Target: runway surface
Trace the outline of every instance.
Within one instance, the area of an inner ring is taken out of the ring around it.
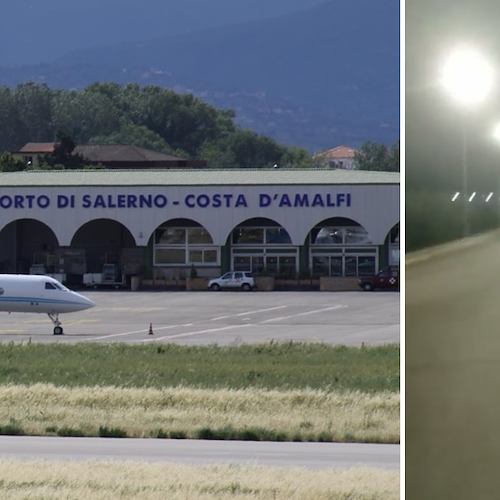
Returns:
[[[273,341],[295,341],[322,342],[348,345],[400,343],[400,315],[399,292],[173,292],[86,291],[82,291],[97,304],[95,308],[59,316],[64,329],[65,336],[54,336],[51,322],[45,314],[0,313],[0,342],[124,342],[133,344],[148,342],[167,342],[187,345],[198,344],[233,345]],[[154,334],[148,334],[151,325]]]
[[[430,250],[422,259],[413,259],[406,265],[405,288],[405,452],[406,500],[473,499],[477,500],[500,498],[498,483],[500,460],[500,401],[499,397],[500,379],[500,231],[442,248],[435,256]]]
[[[82,460],[108,460],[162,462],[173,462],[196,465],[207,465],[217,463],[257,464],[265,466],[288,467],[301,467],[313,469],[364,467],[399,470],[399,445],[376,445],[368,444],[267,442],[183,440],[88,438],[28,437],[18,436],[0,436],[0,459],[32,460],[39,459],[55,461]]]

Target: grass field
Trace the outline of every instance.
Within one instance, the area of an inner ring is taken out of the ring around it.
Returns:
[[[400,434],[399,411],[399,346],[350,348],[318,344],[280,343],[235,347],[132,346],[123,344],[101,345],[0,344],[0,373],[0,434],[221,439],[398,443]]]
[[[399,394],[391,393],[368,394],[357,392],[338,393],[324,390],[303,389],[299,390],[229,389],[202,389],[179,387],[159,389],[104,387],[89,387],[67,388],[49,384],[15,385],[0,385],[0,434],[13,434],[75,436],[97,436],[252,440],[398,443],[400,434],[399,417]]]
[[[399,345],[355,348],[318,344],[272,343],[232,347],[133,346],[122,344],[99,345],[83,344],[76,345],[0,344],[0,433],[72,436],[127,436],[157,438],[182,438],[321,441],[399,442]],[[75,500],[126,499],[156,500],[167,498],[198,500],[224,499],[333,500],[391,500],[399,498],[399,472],[365,469],[312,471],[303,469],[226,465],[203,467],[186,465],[103,462],[25,462],[0,460],[0,492],[3,500],[71,498]]]
[[[137,346],[122,344],[95,345],[91,344],[66,345],[60,344],[0,344],[0,384],[30,385],[36,383],[46,383],[68,387],[95,386],[163,388],[180,386],[213,389],[227,388],[232,389],[259,388],[271,390],[316,389],[340,392],[350,391],[367,393],[390,392],[399,392],[400,371],[399,360],[399,345],[353,348],[320,344],[270,342],[266,344],[248,345],[237,347],[188,347],[171,344]]]
[[[273,468],[250,465],[240,466],[232,464],[224,464],[212,466],[193,466],[173,464],[148,464],[140,462],[45,462],[41,461],[23,462],[0,460],[0,489],[2,500],[22,500],[29,499],[46,500],[61,499],[84,500],[107,500],[111,499],[132,500],[162,500],[167,499],[186,500],[391,500],[399,499],[399,472],[364,469],[341,470],[333,469],[314,471],[298,468]]]

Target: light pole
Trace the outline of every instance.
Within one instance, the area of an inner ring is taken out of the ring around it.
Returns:
[[[500,142],[500,123],[499,123],[494,127],[492,135],[494,139],[498,142]],[[497,181],[497,186],[498,190],[497,201],[499,203],[498,208],[499,226],[500,224],[500,177]]]
[[[465,106],[470,107],[484,100],[492,86],[494,74],[493,69],[483,56],[473,48],[465,46],[454,50],[445,63],[442,72],[441,84],[453,98]],[[464,113],[462,128],[462,161],[463,207],[463,237],[467,237],[469,233],[468,206],[467,192],[468,186],[467,145],[467,125],[468,115]]]

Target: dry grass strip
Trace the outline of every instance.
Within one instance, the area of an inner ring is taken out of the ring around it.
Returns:
[[[371,469],[351,469],[347,470],[329,469],[314,471],[298,468],[273,468],[250,465],[241,466],[230,464],[207,466],[196,466],[135,462],[96,461],[78,462],[17,461],[0,460],[0,490],[2,500],[49,500],[58,499],[87,500],[131,499],[152,500],[249,500],[395,500],[400,498],[400,472]]]
[[[60,387],[49,384],[7,385],[0,386],[0,426],[19,425],[27,435],[46,435],[48,427],[80,429],[87,436],[98,435],[99,426],[125,429],[127,437],[150,437],[158,434],[158,429],[168,432],[183,431],[188,438],[197,437],[196,432],[202,428],[219,429],[229,427],[236,429],[264,428],[269,431],[304,440],[316,440],[321,433],[330,434],[333,441],[346,441],[392,443],[399,443],[400,429],[400,394],[387,392],[371,395],[359,392],[339,393],[317,390],[294,390],[286,391],[255,389],[234,390],[228,389],[198,389],[183,387],[159,389],[100,387],[74,388]]]

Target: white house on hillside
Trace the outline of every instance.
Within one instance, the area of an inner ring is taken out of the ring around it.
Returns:
[[[328,167],[333,168],[346,169],[350,170],[358,168],[357,167],[354,156],[357,151],[355,149],[342,145],[341,145],[331,149],[320,153],[314,156],[313,159]]]

